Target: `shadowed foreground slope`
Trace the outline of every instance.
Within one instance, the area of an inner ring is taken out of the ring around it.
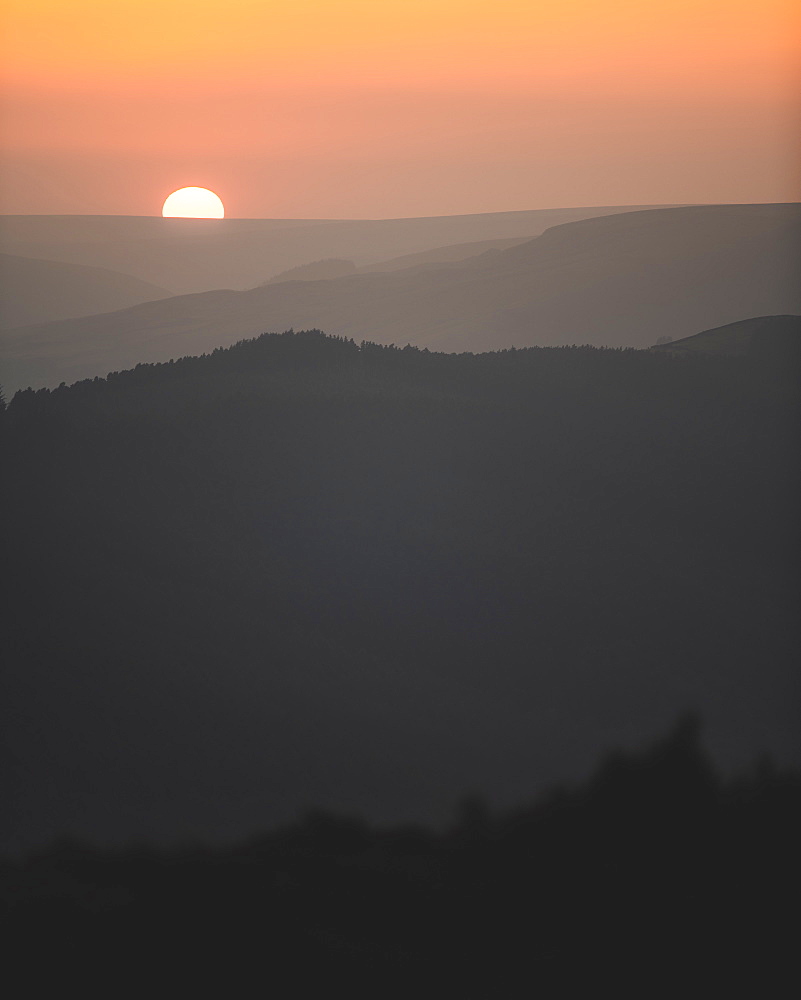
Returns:
[[[611,754],[582,787],[554,790],[532,805],[495,814],[479,799],[466,799],[444,832],[413,826],[377,829],[358,819],[319,811],[308,812],[300,821],[225,849],[194,846],[158,851],[143,846],[113,853],[66,841],[16,864],[0,865],[0,913],[10,965],[24,964],[29,988],[79,976],[84,991],[123,978],[127,988],[149,988],[156,977],[162,989],[244,995],[258,982],[272,995],[297,996],[347,983],[349,996],[590,996],[601,982],[615,982],[616,995],[657,996],[668,986],[686,995],[717,996],[736,988],[779,997],[783,976],[794,975],[796,949],[791,918],[801,886],[797,847],[801,833],[800,773],[782,773],[764,761],[746,777],[724,783],[705,760],[693,720],[685,719],[667,736],[643,751]]]
[[[17,394],[3,425],[5,608],[2,722],[9,763],[3,842],[24,847],[68,832],[103,839],[235,836],[293,815],[304,803],[355,811],[374,819],[434,818],[453,797],[473,787],[506,804],[531,794],[532,775],[548,780],[585,774],[601,748],[653,736],[688,706],[704,714],[715,760],[731,768],[767,748],[781,761],[798,760],[797,379],[773,352],[747,359],[572,348],[457,356],[361,345],[310,333],[265,337],[204,357],[134,371],[49,392]]]

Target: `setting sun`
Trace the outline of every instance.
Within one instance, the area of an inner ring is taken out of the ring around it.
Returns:
[[[220,198],[213,192],[204,188],[191,186],[178,189],[168,196],[163,205],[162,217],[173,217],[217,219],[223,219],[225,214],[224,206]]]

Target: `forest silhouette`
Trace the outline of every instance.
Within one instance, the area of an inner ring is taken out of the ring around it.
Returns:
[[[801,888],[797,849],[801,828],[801,772],[776,770],[766,759],[736,780],[721,781],[701,748],[698,719],[686,715],[665,737],[633,752],[610,753],[587,781],[573,788],[555,788],[528,806],[497,812],[475,796],[460,803],[454,819],[439,831],[417,825],[377,827],[351,816],[316,810],[280,828],[223,848],[197,844],[158,850],[142,846],[110,851],[67,840],[0,867],[0,900],[11,969],[23,965],[30,988],[78,975],[84,987],[117,982],[124,991],[157,988],[245,993],[258,988],[292,997],[341,983],[352,996],[431,995],[569,995],[613,982],[618,995],[658,995],[670,988],[696,995],[753,987],[777,994],[793,973],[791,930],[787,919]]]

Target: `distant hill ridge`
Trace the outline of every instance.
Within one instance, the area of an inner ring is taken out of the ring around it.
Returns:
[[[801,205],[737,205],[655,209],[568,222],[517,246],[446,264],[384,273],[355,274],[323,281],[285,281],[242,292],[220,291],[177,297],[106,315],[20,329],[3,336],[4,379],[9,388],[57,384],[153,361],[205,352],[269,330],[317,328],[334,335],[386,343],[408,343],[444,351],[485,351],[511,347],[581,343],[648,348],[661,336],[680,338],[751,316],[801,313],[800,283]]]
[[[758,340],[763,345],[769,340],[772,346],[798,347],[801,343],[801,315],[780,315],[749,318],[699,333],[690,337],[656,345],[651,350],[672,353],[690,353],[744,356],[752,352]]]
[[[127,274],[105,268],[4,254],[0,254],[0,330],[117,310],[145,302],[166,298],[173,294],[167,289]]]
[[[332,258],[303,265],[278,273],[260,284],[271,284],[289,280],[323,280],[358,272],[362,274],[392,271],[457,263],[490,252],[497,252],[527,241],[527,236],[495,240],[483,240],[439,247],[356,267],[355,262]]]
[[[336,258],[326,258],[286,270],[267,279],[261,283],[262,286],[286,281],[298,280],[302,281],[323,280],[345,276],[356,272],[356,266],[353,261]]]
[[[272,274],[328,257],[352,259],[358,266],[465,242],[537,236],[550,226],[572,220],[648,208],[644,205],[546,209],[453,216],[368,220],[237,219],[209,220],[106,216],[0,216],[0,250],[14,254],[117,269],[184,294],[223,288],[251,289]]]
[[[414,254],[408,254],[388,260],[362,266],[358,269],[360,273],[386,272],[423,266],[456,263],[491,252],[498,252],[528,241],[526,237],[485,240],[440,247]]]

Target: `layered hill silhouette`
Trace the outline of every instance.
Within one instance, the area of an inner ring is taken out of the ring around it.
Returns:
[[[118,310],[140,303],[169,297],[172,293],[166,289],[122,273],[103,268],[0,254],[0,329],[40,323]]]
[[[654,346],[654,350],[676,353],[694,353],[723,355],[740,357],[764,353],[769,350],[785,351],[790,355],[801,346],[801,315],[780,315],[749,318],[714,329],[708,330],[690,337]]]
[[[364,273],[386,272],[407,269],[421,265],[457,262],[495,250],[505,249],[527,241],[527,236],[503,239],[477,241],[440,247],[356,267],[356,262],[334,258],[316,261],[280,272],[260,284],[269,284],[292,280],[322,280],[344,276],[355,272]]]
[[[407,269],[421,265],[459,262],[492,251],[503,250],[527,241],[526,237],[505,238],[507,239],[488,240],[444,246],[413,254],[408,254],[392,259],[364,265],[359,268],[360,273],[384,272]]]
[[[130,366],[204,351],[270,330],[318,326],[335,335],[457,352],[572,343],[649,348],[661,334],[677,339],[748,316],[801,312],[801,288],[798,283],[801,205],[785,204],[687,207],[623,213],[558,225],[528,243],[462,260],[321,281],[289,281],[241,292],[221,291],[174,298],[107,315],[16,330],[3,337],[3,367],[10,387],[53,385]]]
[[[336,258],[329,258],[316,261],[280,272],[261,283],[263,285],[278,283],[285,281],[304,281],[325,280],[350,275],[357,271],[354,261]]]
[[[798,720],[797,381],[786,380],[787,361],[771,351],[740,356],[564,347],[456,355],[349,342],[312,332],[261,337],[221,351],[50,390],[18,392],[2,416],[4,612],[0,721],[7,758],[0,844],[25,848],[67,833],[101,842],[238,837],[292,818],[307,805],[361,814],[375,822],[438,821],[464,791],[485,792],[495,806],[516,804],[539,792],[538,781],[579,780],[611,744],[629,747],[663,732],[685,708],[701,713],[713,759],[729,774],[766,750],[781,764],[800,760]]]
[[[569,221],[628,211],[649,206],[600,207],[552,209],[457,216],[379,220],[298,220],[242,219],[208,220],[112,216],[4,216],[0,218],[0,250],[6,253],[116,269],[182,294],[222,288],[246,289],[258,285],[273,274],[325,258],[351,258],[357,266],[465,242],[537,236],[550,226]]]

